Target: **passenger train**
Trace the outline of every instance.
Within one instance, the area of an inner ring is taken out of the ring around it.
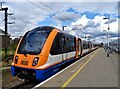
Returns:
[[[48,26],[41,26],[39,27],[38,27],[29,31],[23,36],[18,44],[14,57],[13,63],[11,65],[11,71],[13,76],[17,76],[22,79],[34,79],[38,81],[42,81],[48,78],[56,73],[62,69],[78,59],[82,56],[91,51],[96,49],[98,47],[94,47],[92,43],[90,41],[82,40],[81,38],[70,35],[65,33],[58,29],[54,27]]]

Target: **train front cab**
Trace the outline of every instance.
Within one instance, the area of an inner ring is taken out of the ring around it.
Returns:
[[[20,41],[18,45],[15,53],[13,62],[11,66],[11,71],[13,76],[17,76],[16,75],[21,78],[29,77],[28,76],[29,74],[27,73],[34,72],[32,76],[35,75],[37,79],[38,76],[37,76],[41,71],[38,73],[38,69],[39,71],[40,69],[39,67],[45,64],[47,61],[49,54],[52,43],[56,35],[59,31],[60,30],[54,29],[53,31],[53,28],[49,29],[48,28],[44,29],[40,28],[35,28],[37,29],[31,30],[32,31],[26,33],[24,37]],[[39,42],[36,43],[36,41],[39,41]],[[40,39],[41,39],[40,42],[39,39]],[[26,75],[25,76],[25,77],[22,76]],[[42,30],[39,30],[40,29]],[[42,39],[41,38],[42,36]]]

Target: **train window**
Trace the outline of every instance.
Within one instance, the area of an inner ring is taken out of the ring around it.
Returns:
[[[50,33],[50,30],[40,29],[39,27],[39,31],[37,28],[37,30],[33,30],[27,33],[26,34],[23,38],[18,49],[18,53],[23,54],[39,54],[40,53],[45,42],[47,38]]]
[[[66,41],[66,52],[70,52],[75,51],[76,47],[75,46],[76,41],[75,43],[75,37],[71,36],[69,36],[69,40]]]
[[[61,35],[58,33],[55,38],[51,48],[50,53],[52,55],[62,54],[62,45],[61,40],[62,42]]]
[[[75,37],[71,36],[66,34],[58,33],[55,38],[55,39],[51,48],[50,54],[53,55],[61,54],[64,53],[75,51],[76,47],[75,46]]]
[[[89,47],[89,43],[87,41],[83,41],[83,49],[88,49]]]

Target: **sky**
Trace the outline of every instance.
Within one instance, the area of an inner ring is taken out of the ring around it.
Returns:
[[[2,2],[6,2],[4,3],[3,3],[2,7],[8,7],[8,11],[9,13],[13,13],[13,15],[9,16],[8,17],[8,22],[16,22],[13,24],[8,24],[8,33],[10,33],[12,38],[14,39],[16,37],[23,36],[25,33],[33,28],[40,26],[52,26],[56,27],[61,30],[62,30],[62,26],[67,26],[63,28],[65,32],[70,34],[84,38],[85,37],[91,37],[92,42],[93,40],[97,42],[105,42],[110,41],[110,39],[114,39],[118,38],[118,22],[120,17],[118,13],[118,8],[120,8],[120,6],[118,6],[118,0],[103,0],[96,0],[98,1],[92,0],[91,2],[86,0],[79,0],[75,2],[74,0],[66,0],[66,2],[58,0],[56,2],[51,0],[48,1],[46,0],[44,2],[40,0],[27,0],[23,2],[22,0],[18,0],[18,2],[17,2],[10,0],[0,0]],[[3,29],[4,31],[4,13],[2,10],[0,13],[0,29]],[[109,35],[110,38],[108,41],[106,35],[108,31],[108,23],[110,28],[109,31]],[[109,20],[107,19],[102,19],[105,18],[110,18]]]

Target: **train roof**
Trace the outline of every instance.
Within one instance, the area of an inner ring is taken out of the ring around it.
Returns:
[[[31,30],[34,30],[44,29],[48,30],[46,29],[52,30],[56,28],[52,26],[41,26],[37,27]],[[40,29],[38,29],[38,28],[39,28]]]
[[[71,35],[55,27],[51,26],[40,26],[35,28],[34,27],[31,31],[33,32],[38,31],[41,29],[42,31],[42,29],[46,30],[50,30],[53,31],[51,30],[56,29],[60,31],[60,33]],[[73,36],[72,34],[71,36]]]
[[[49,31],[51,31],[56,28],[52,26],[40,26],[33,28],[27,32],[34,32],[44,30]]]
[[[39,26],[37,27],[32,29],[30,32],[40,31],[41,28],[41,30],[44,29],[52,31],[54,29],[58,29],[60,32],[61,33],[68,35],[69,35],[80,38],[80,37],[69,34],[65,32],[64,31],[52,26]]]

